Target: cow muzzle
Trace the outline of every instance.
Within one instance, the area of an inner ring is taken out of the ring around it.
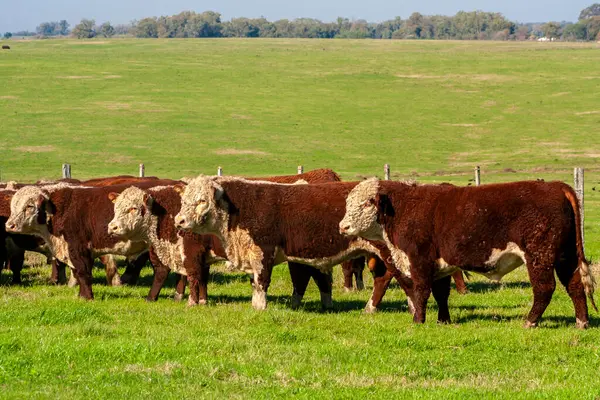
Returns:
[[[16,226],[16,224],[10,220],[8,220],[5,225],[5,228],[7,232],[15,232],[17,231]]]
[[[351,225],[342,221],[339,226],[339,233],[343,235],[349,236],[354,234],[354,229],[352,229]]]
[[[175,218],[175,226],[179,229],[187,229],[189,228],[189,224],[187,218],[183,216],[179,215],[178,214]]]
[[[113,222],[110,222],[108,226],[108,234],[113,236],[120,235],[122,234],[122,230],[119,225]]]

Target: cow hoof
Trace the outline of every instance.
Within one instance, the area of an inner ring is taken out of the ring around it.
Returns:
[[[252,305],[255,310],[265,310],[267,307],[266,294],[263,290],[259,292],[255,291],[253,294],[252,299]]]
[[[68,287],[71,288],[72,288],[78,285],[78,281],[77,280],[72,273],[71,275],[68,282]]]
[[[194,307],[198,306],[199,303],[194,301],[190,298],[189,297],[187,304],[188,307]]]
[[[537,327],[537,322],[533,322],[527,321],[524,323],[524,328],[529,329],[529,328],[533,328]]]
[[[357,287],[356,289],[359,291],[361,291],[365,289],[365,287],[363,281],[357,281],[356,285]]]
[[[353,288],[351,287],[344,287],[344,292],[347,293],[353,292]]]
[[[295,310],[296,309],[298,309],[301,305],[303,296],[297,295],[299,294],[293,294],[291,300],[291,308]]]
[[[369,300],[368,303],[367,303],[364,311],[368,314],[372,314],[377,312],[377,308],[373,306],[373,301],[371,300]]]
[[[321,304],[323,309],[325,310],[329,310],[333,309],[332,293],[327,293],[321,292]]]
[[[587,321],[582,321],[578,319],[576,319],[576,327],[577,329],[581,329],[583,330],[588,328],[589,326],[589,322]]]
[[[174,301],[179,302],[183,300],[184,295],[182,294],[176,293],[174,296]]]
[[[157,300],[157,298],[147,297],[145,298],[146,302],[156,302]]]
[[[122,282],[120,276],[117,274],[112,278],[111,285],[114,286],[122,286]]]
[[[451,320],[449,319],[439,319],[437,322],[438,324],[443,325],[447,325],[451,324]]]

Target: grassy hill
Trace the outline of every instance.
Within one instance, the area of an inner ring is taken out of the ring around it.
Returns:
[[[60,40],[11,42],[12,50],[0,52],[0,180],[59,178],[61,163],[71,162],[74,178],[137,173],[137,163],[145,163],[147,174],[178,178],[202,173],[213,174],[220,165],[226,174],[266,175],[295,173],[297,165],[311,168],[330,167],[349,179],[382,174],[384,162],[392,165],[392,178],[468,185],[474,166],[481,165],[483,183],[538,178],[572,181],[572,167],[586,167],[586,251],[594,260],[600,258],[600,71],[600,49],[597,44],[312,40],[119,40],[91,41]],[[169,301],[173,288],[166,288],[158,304],[143,302],[148,287],[104,288],[102,272],[96,271],[96,301],[87,303],[75,298],[75,289],[47,286],[48,268],[29,269],[26,288],[5,286],[10,277],[3,271],[0,290],[0,398],[215,397],[415,397],[591,397],[598,395],[599,316],[592,312],[592,329],[582,333],[574,329],[574,309],[560,284],[539,329],[526,331],[520,327],[533,299],[524,269],[514,272],[501,287],[476,277],[470,283],[471,294],[450,297],[453,326],[437,326],[435,304],[430,305],[427,325],[413,326],[400,289],[389,291],[382,313],[372,316],[361,313],[370,293],[343,294],[339,270],[336,274],[336,313],[318,313],[318,291],[312,286],[305,310],[289,310],[291,287],[286,268],[277,267],[266,313],[251,310],[248,279],[220,268],[209,288],[209,306],[191,309]],[[142,283],[149,283],[152,273],[146,271]]]

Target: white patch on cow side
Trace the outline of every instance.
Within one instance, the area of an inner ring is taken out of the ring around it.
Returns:
[[[505,249],[493,249],[490,258],[485,263],[485,265],[494,268],[482,274],[491,280],[498,281],[505,275],[517,268],[525,264],[525,253],[521,250],[517,244],[510,241]]]
[[[435,280],[451,275],[460,268],[450,265],[442,258],[439,258],[436,262],[438,268],[436,271],[434,278]]]

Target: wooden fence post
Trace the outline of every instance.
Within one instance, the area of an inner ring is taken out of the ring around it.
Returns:
[[[62,165],[62,178],[65,179],[70,179],[71,177],[71,165],[66,163]]]
[[[221,166],[219,166],[217,172],[217,176],[222,176],[223,171]]]
[[[481,166],[476,166],[475,169],[475,185],[478,186],[481,184],[480,167]]]
[[[574,168],[574,189],[578,200],[580,211],[580,222],[582,242],[584,248],[585,248],[584,225],[584,172],[584,168]]]
[[[390,180],[390,166],[389,164],[385,164],[384,167],[384,179],[386,180]]]
[[[144,177],[145,175],[145,167],[143,163],[140,163],[139,166],[139,177]]]
[[[303,166],[301,165],[300,164],[297,168],[297,174],[302,174],[303,172]]]

